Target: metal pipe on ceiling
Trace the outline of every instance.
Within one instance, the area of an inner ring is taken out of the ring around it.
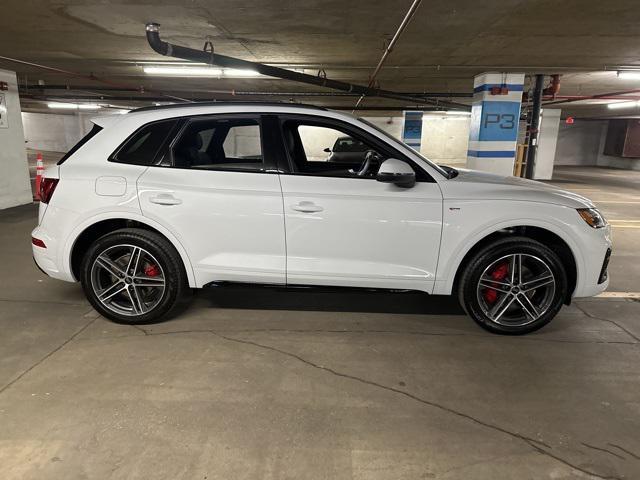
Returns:
[[[378,74],[401,35],[415,14],[422,0],[414,0],[391,40],[387,46],[373,73],[370,78],[368,88],[372,88],[374,85]],[[361,95],[354,108],[354,112],[358,108],[365,96]]]
[[[445,107],[460,110],[471,110],[467,105],[451,102],[438,102],[427,98],[413,97],[401,93],[380,89],[370,88],[355,84],[330,79],[320,75],[316,76],[258,63],[218,54],[213,51],[201,51],[190,48],[172,44],[161,40],[159,34],[159,23],[147,23],[146,28],[147,40],[152,49],[162,55],[219,66],[225,68],[242,69],[251,70],[263,75],[303,83],[324,87],[356,94],[386,98],[421,104],[426,104]]]
[[[632,94],[636,93],[640,93],[640,89],[632,89],[623,91],[611,92],[600,94],[591,95],[554,101],[545,102],[544,106],[561,104],[587,100],[608,99],[618,99],[623,100],[625,99],[624,95]]]
[[[123,87],[124,89],[125,85],[102,78],[96,76],[92,74],[88,75],[61,69],[40,64],[4,56],[0,56],[0,60],[5,60],[11,62],[34,67],[40,69],[62,74],[73,77],[86,79],[115,87]],[[163,95],[165,98],[182,101],[190,101],[184,98],[168,95]],[[129,86],[125,87],[135,90],[139,90],[140,89]]]
[[[296,91],[253,91],[231,90],[193,89],[189,89],[188,93],[227,93],[239,96],[245,95],[294,97],[296,96],[307,97],[346,97],[359,96],[355,93],[343,92]],[[20,87],[26,91],[35,90],[43,91],[48,90],[84,91],[106,92],[140,92],[139,88],[119,87],[99,87],[62,85],[58,84],[52,85],[29,84]],[[430,98],[472,98],[473,92],[432,92],[426,93],[416,92],[406,93],[410,96]],[[174,92],[181,92],[175,90],[171,90]]]

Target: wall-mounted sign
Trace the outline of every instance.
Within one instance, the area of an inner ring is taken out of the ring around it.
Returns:
[[[0,128],[8,128],[8,115],[5,96],[4,94],[0,94]]]

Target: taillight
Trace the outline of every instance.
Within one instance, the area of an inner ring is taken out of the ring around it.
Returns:
[[[39,198],[42,203],[48,204],[52,196],[59,181],[59,179],[49,178],[42,178],[40,185]]]

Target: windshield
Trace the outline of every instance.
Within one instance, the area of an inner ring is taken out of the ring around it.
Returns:
[[[402,142],[379,127],[363,118],[359,117],[358,120],[385,136],[385,138],[391,141],[396,144],[409,148],[406,144]],[[451,174],[446,170],[440,166],[434,163],[425,157],[418,151],[412,149],[418,156],[435,169],[442,175],[447,178],[451,178]]]

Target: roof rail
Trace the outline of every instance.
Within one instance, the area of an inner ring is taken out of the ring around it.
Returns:
[[[168,109],[189,107],[210,106],[240,106],[244,105],[249,106],[279,106],[292,107],[309,108],[326,111],[329,109],[314,105],[306,104],[283,102],[242,101],[208,101],[204,102],[186,102],[163,105],[148,106],[134,109],[129,112],[132,113]]]

